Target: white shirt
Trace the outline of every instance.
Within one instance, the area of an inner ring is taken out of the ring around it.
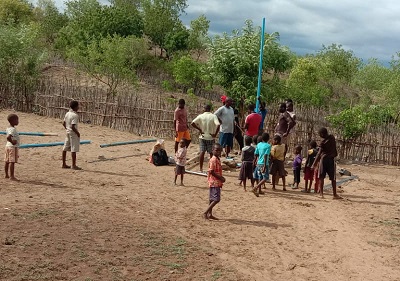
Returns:
[[[220,132],[225,133],[232,133],[233,135],[234,129],[234,111],[232,107],[227,108],[225,105],[216,110],[214,114],[221,120],[221,123]]]
[[[69,133],[73,132],[72,129],[72,125],[75,125],[75,128],[78,129],[78,125],[79,117],[77,113],[71,109],[66,114],[64,120],[66,127],[66,132]]]
[[[194,123],[202,130],[203,134],[199,136],[200,139],[209,140],[213,140],[212,134],[215,134],[217,128],[220,124],[220,123],[216,115],[210,112],[204,112],[196,117],[192,122],[193,123]]]
[[[6,129],[6,132],[7,138],[10,134],[12,137],[12,139],[17,141],[17,144],[15,145],[14,146],[11,142],[7,141],[6,146],[7,147],[19,147],[20,142],[20,138],[18,133],[15,127],[10,127]]]

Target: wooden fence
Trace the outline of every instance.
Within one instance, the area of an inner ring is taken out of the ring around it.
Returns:
[[[81,122],[104,126],[123,131],[127,131],[144,136],[152,136],[170,139],[174,136],[173,121],[173,113],[177,105],[176,98],[184,97],[187,105],[189,122],[202,112],[206,100],[204,99],[174,94],[174,98],[170,98],[159,90],[150,87],[144,90],[149,92],[145,95],[137,93],[143,93],[144,89],[126,89],[120,92],[114,97],[107,99],[106,89],[93,85],[84,85],[72,80],[55,80],[51,78],[42,79],[33,95],[20,89],[19,95],[8,95],[0,84],[0,105],[4,107],[13,107],[18,110],[32,111],[40,115],[62,119],[68,109],[69,102],[73,99],[80,101],[80,118]],[[367,133],[352,141],[344,141],[339,132],[331,127],[325,119],[328,113],[321,109],[304,106],[295,106],[297,121],[295,130],[291,135],[289,146],[289,153],[298,144],[302,145],[304,155],[309,140],[319,140],[317,133],[320,127],[327,127],[330,133],[336,135],[339,154],[339,159],[361,162],[395,165],[400,166],[400,130],[398,125],[388,123],[380,129],[370,129]],[[278,106],[270,103],[266,120],[266,131],[272,135],[278,117]],[[197,130],[191,130],[193,142],[197,142],[198,138]],[[217,95],[209,95],[216,106],[220,105]]]

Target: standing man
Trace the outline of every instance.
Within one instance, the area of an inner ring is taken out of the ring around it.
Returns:
[[[291,118],[290,114],[287,112],[286,103],[280,103],[278,122],[275,129],[275,134],[280,135],[281,137],[281,143],[285,145],[285,155],[284,153],[285,157],[288,149],[287,138],[291,130],[295,125],[295,121]]]
[[[253,136],[258,135],[260,124],[262,120],[262,116],[254,111],[255,110],[255,106],[254,104],[250,104],[248,107],[248,115],[245,120],[245,128],[244,126],[245,131],[245,135],[248,136],[252,138]]]
[[[199,160],[200,164],[200,172],[203,172],[203,167],[205,152],[208,152],[210,155],[210,160],[212,156],[212,150],[215,142],[215,138],[219,131],[220,127],[220,123],[216,115],[210,112],[211,110],[211,105],[207,104],[204,108],[204,113],[200,114],[192,121],[191,125],[195,128],[200,132],[199,140],[200,152]]]
[[[181,139],[186,139],[186,147],[187,149],[191,141],[188,124],[187,117],[187,112],[185,108],[185,100],[181,98],[178,102],[178,106],[175,111],[174,114],[174,119],[175,141],[175,154],[178,150],[178,146]]]
[[[260,96],[258,99],[260,103],[259,110],[259,114],[260,114],[262,118],[259,128],[259,133],[257,133],[261,136],[264,131],[264,124],[267,113],[266,104],[266,102],[261,101],[261,100]]]
[[[225,148],[226,158],[229,158],[229,154],[233,146],[234,121],[234,111],[232,107],[233,100],[228,96],[225,101],[225,105],[222,106],[214,113],[218,118],[221,124],[220,129],[219,142],[222,147]]]

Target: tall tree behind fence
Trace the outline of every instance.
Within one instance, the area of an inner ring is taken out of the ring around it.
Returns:
[[[68,108],[69,102],[73,99],[78,100],[81,105],[80,114],[81,122],[105,126],[118,130],[127,131],[144,136],[153,136],[163,138],[170,138],[174,137],[173,120],[173,113],[177,105],[175,100],[166,96],[158,90],[154,90],[145,96],[139,95],[135,89],[122,90],[113,98],[112,102],[106,102],[106,91],[100,87],[87,85],[82,86],[80,82],[66,79],[61,81],[48,78],[41,80],[34,95],[21,87],[17,94],[9,95],[5,86],[0,84],[0,103],[2,107],[12,107],[17,110],[34,112],[40,115],[62,119]],[[290,138],[289,149],[293,151],[294,146],[298,144],[302,145],[304,157],[306,152],[309,140],[319,140],[317,132],[321,126],[327,127],[330,132],[336,136],[338,144],[339,158],[345,160],[394,165],[400,165],[400,131],[398,125],[389,123],[379,129],[373,128],[355,140],[345,141],[337,130],[331,128],[325,117],[328,113],[321,109],[304,106],[296,106],[295,110],[297,118],[297,123],[295,129]],[[189,122],[202,112],[205,100],[200,101],[192,97],[186,97]],[[277,121],[278,111],[278,105],[270,104],[266,120],[266,130],[272,135]],[[197,130],[191,129],[192,138],[195,143],[198,139]],[[217,100],[217,97],[210,95],[213,100]]]

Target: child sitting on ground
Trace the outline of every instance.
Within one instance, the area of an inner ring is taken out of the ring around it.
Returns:
[[[179,148],[176,153],[175,156],[176,167],[175,170],[175,178],[174,183],[176,186],[176,183],[178,175],[182,176],[181,177],[181,181],[180,185],[183,186],[184,186],[183,181],[183,179],[185,172],[186,157],[187,151],[187,144],[186,139],[182,138],[179,143]]]
[[[286,172],[284,168],[285,148],[285,144],[281,144],[281,138],[279,135],[275,135],[273,141],[273,145],[271,149],[271,157],[272,163],[270,173],[272,176],[272,185],[273,185],[272,189],[275,190],[276,181],[278,178],[282,178],[283,187],[283,191],[286,191],[286,183],[285,179],[286,175]]]
[[[293,163],[293,169],[294,179],[292,189],[298,189],[299,187],[300,180],[301,174],[302,156],[301,155],[302,147],[299,145],[298,144],[295,148],[294,153],[295,151],[295,157]]]
[[[314,169],[311,169],[318,151],[317,150],[317,144],[313,139],[309,144],[309,149],[307,153],[307,159],[305,165],[304,171],[305,189],[301,191],[304,192],[310,193],[313,181],[314,173]]]
[[[252,138],[246,135],[245,140],[245,145],[242,149],[241,158],[242,162],[239,176],[239,180],[243,183],[244,191],[247,191],[246,187],[246,183],[247,179],[250,179],[252,188],[254,187],[253,170],[253,165],[255,154],[256,149],[252,146],[251,147],[252,139]]]
[[[255,153],[256,157],[255,161],[256,165],[255,170],[255,174],[258,176],[254,179],[256,179],[258,184],[257,185],[253,190],[253,193],[258,197],[259,194],[264,194],[261,190],[261,186],[265,184],[269,179],[269,160],[271,149],[271,145],[268,143],[269,139],[269,134],[267,133],[263,133],[262,136],[262,140],[261,142],[257,144],[257,147]]]
[[[11,126],[6,129],[7,141],[5,149],[5,178],[9,178],[11,180],[17,180],[15,176],[15,163],[18,163],[19,154],[18,153],[19,148],[20,140],[18,132],[15,127],[19,124],[19,117],[15,114],[11,114],[6,118]]]

